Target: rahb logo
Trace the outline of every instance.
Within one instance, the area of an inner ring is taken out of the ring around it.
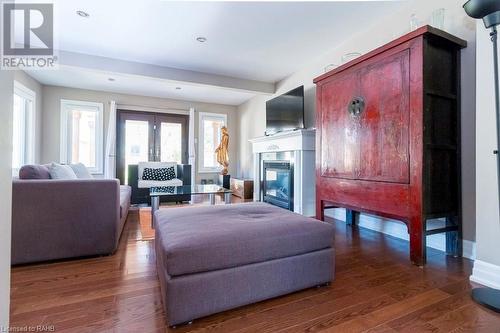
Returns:
[[[57,64],[57,57],[54,53],[54,15],[53,4],[41,3],[21,3],[3,2],[1,16],[2,20],[1,49],[1,68],[6,70],[25,69],[54,69]]]

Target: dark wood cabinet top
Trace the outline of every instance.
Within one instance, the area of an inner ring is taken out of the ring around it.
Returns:
[[[431,26],[425,25],[390,42],[371,51],[324,74],[314,79],[313,82],[317,83],[348,68],[365,61],[370,58],[386,51],[396,46],[423,35],[430,35],[456,45],[459,48],[465,48],[468,42],[449,33]]]

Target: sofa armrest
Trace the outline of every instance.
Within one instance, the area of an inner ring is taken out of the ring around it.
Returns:
[[[183,185],[190,185],[192,184],[191,175],[191,165],[187,164],[177,164],[177,178],[181,180],[183,183]]]
[[[13,180],[12,218],[12,263],[14,264],[81,256],[114,253],[117,242],[117,230],[120,219],[120,187],[118,180],[98,179],[80,179],[76,180]]]

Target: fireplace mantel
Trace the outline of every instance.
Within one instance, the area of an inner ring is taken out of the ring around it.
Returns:
[[[259,137],[249,140],[252,144],[254,159],[254,201],[262,201],[262,195],[263,163],[264,159],[271,160],[268,156],[272,156],[275,152],[277,157],[282,153],[286,153],[293,165],[294,171],[294,207],[293,211],[308,216],[314,216],[315,212],[315,129],[303,129],[287,132],[283,132],[270,136]]]
[[[273,152],[282,151],[289,151],[302,150],[315,151],[315,129],[304,129],[302,130],[298,130],[278,133],[274,135],[259,137],[249,140],[253,146],[253,153]]]

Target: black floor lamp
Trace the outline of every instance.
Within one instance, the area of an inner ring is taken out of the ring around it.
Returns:
[[[478,19],[483,19],[486,28],[491,30],[490,34],[493,45],[494,63],[495,98],[496,117],[497,137],[497,148],[494,152],[497,156],[497,169],[498,183],[499,199],[500,197],[500,157],[499,153],[500,145],[500,104],[499,79],[498,66],[497,27],[500,23],[500,0],[469,0],[463,5],[464,9],[469,16]],[[500,312],[500,290],[489,288],[474,288],[472,291],[472,298],[478,303],[496,312]]]

